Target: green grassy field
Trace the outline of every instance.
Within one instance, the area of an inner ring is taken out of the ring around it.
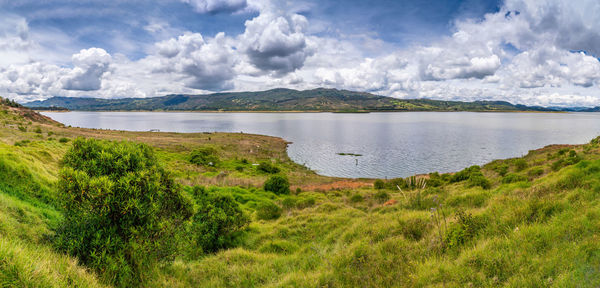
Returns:
[[[64,217],[59,207],[57,183],[61,160],[76,137],[143,142],[153,146],[159,161],[185,186],[203,185],[209,193],[232,195],[252,221],[232,246],[214,253],[192,254],[181,252],[174,260],[160,263],[142,285],[148,287],[527,287],[599,287],[600,280],[600,144],[595,140],[588,144],[571,146],[549,146],[517,159],[498,160],[483,166],[445,175],[431,174],[413,178],[382,181],[362,180],[353,181],[320,176],[289,160],[285,151],[286,143],[278,138],[256,135],[223,133],[193,134],[130,132],[69,128],[23,109],[4,106],[0,109],[0,287],[97,287],[110,286],[107,281],[76,259],[53,248],[52,239]],[[270,162],[291,180],[291,195],[277,195],[262,190],[262,183],[271,175],[259,170],[257,163]],[[221,161],[216,167],[197,166],[189,162],[189,152],[200,147],[213,147]],[[273,203],[280,208],[279,214],[264,216],[261,207],[266,203]]]

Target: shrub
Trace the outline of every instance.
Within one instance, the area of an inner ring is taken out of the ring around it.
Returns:
[[[404,237],[411,240],[418,241],[423,238],[428,229],[429,221],[419,218],[410,218],[412,219],[404,220],[400,219],[398,220],[401,232]]]
[[[385,184],[383,180],[379,179],[378,179],[374,182],[373,187],[374,185],[374,189],[379,189],[377,190],[383,189],[385,188]]]
[[[350,200],[352,203],[356,203],[361,202],[364,200],[363,196],[359,194],[355,194],[351,196]]]
[[[18,128],[21,132],[26,132],[27,130],[27,128],[23,126],[19,125]]]
[[[201,166],[218,166],[219,158],[217,152],[214,148],[210,147],[203,147],[194,150],[190,153],[189,158],[189,162],[196,165]]]
[[[35,127],[37,128],[33,131],[36,133],[41,134],[42,132],[41,128],[39,127]]]
[[[159,260],[171,259],[176,246],[172,238],[184,222],[192,216],[192,204],[182,195],[180,187],[167,172],[158,165],[152,149],[147,145],[128,142],[112,142],[81,138],[74,141],[73,145],[64,157],[58,185],[60,191],[59,195],[64,213],[64,221],[56,232],[55,245],[60,249],[78,257],[82,262],[98,272],[108,282],[116,286],[125,287],[142,285],[142,281]]]
[[[446,233],[444,241],[445,245],[448,249],[452,249],[457,248],[463,245],[469,241],[474,238],[483,225],[478,221],[470,214],[465,212],[462,210],[458,210],[455,214],[456,224],[450,227]]]
[[[30,143],[32,142],[29,140],[21,140],[23,141],[18,141],[14,143],[14,146],[18,146],[21,147],[25,146]]]
[[[288,179],[286,177],[279,175],[272,175],[264,184],[264,190],[272,192],[278,195],[287,194],[285,195],[290,194],[290,187]]]
[[[470,178],[471,174],[481,173],[480,168],[479,166],[475,165],[470,167],[469,167],[458,172],[450,176],[449,182],[454,183],[456,182],[460,182],[466,180]]]
[[[383,191],[378,191],[378,192],[374,194],[373,198],[379,203],[383,203],[387,201],[391,198],[389,194],[387,192]]]
[[[523,159],[521,158],[513,160],[513,163],[515,166],[516,171],[521,171],[527,168],[528,166],[527,162]]]
[[[488,189],[491,188],[491,184],[489,180],[480,173],[478,174],[474,174],[469,177],[468,182],[468,187],[473,187],[478,186],[484,189]]]
[[[501,176],[505,176],[507,173],[509,168],[508,165],[507,165],[503,163],[495,167],[494,168],[493,170]]]
[[[280,170],[279,168],[272,164],[268,162],[260,162],[257,168],[260,171],[270,174],[274,174],[279,172]]]
[[[288,209],[287,210],[295,208],[297,204],[297,198],[291,196],[283,199],[281,203],[284,209]]]
[[[51,136],[55,133],[52,131],[48,131],[47,134],[47,136]]]
[[[279,206],[274,203],[270,201],[264,201],[258,203],[256,212],[257,214],[257,218],[261,220],[270,220],[279,218],[281,216],[282,210]]]
[[[250,220],[248,216],[243,212],[239,205],[230,194],[214,193],[209,193],[202,187],[197,186],[193,188],[192,194],[197,206],[196,212],[192,219],[192,232],[196,245],[205,252],[214,252],[218,250],[232,246],[233,241],[239,233],[249,224]]]
[[[545,170],[541,167],[537,167],[532,169],[526,174],[531,177],[535,177],[543,175],[544,171]]]
[[[61,143],[65,143],[69,142],[69,139],[67,138],[63,137],[59,139],[60,144]]]
[[[510,173],[508,174],[502,178],[502,183],[506,184],[511,183],[519,182],[523,181],[527,181],[528,179],[524,176],[512,173]]]

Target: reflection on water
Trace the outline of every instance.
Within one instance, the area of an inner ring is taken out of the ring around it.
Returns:
[[[405,177],[419,173],[456,171],[475,164],[483,164],[495,159],[515,157],[526,154],[528,150],[539,148],[550,144],[577,144],[587,142],[600,133],[600,113],[483,113],[461,112],[420,112],[349,114],[323,113],[215,113],[127,112],[43,112],[48,116],[64,124],[81,127],[141,131],[156,130],[177,132],[242,132],[278,136],[292,142],[288,149],[289,156],[298,163],[304,164],[323,175],[346,177]],[[355,153],[363,156],[341,155],[337,153]]]

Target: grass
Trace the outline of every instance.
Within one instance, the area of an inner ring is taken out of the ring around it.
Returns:
[[[57,252],[51,245],[54,228],[64,219],[56,201],[56,179],[61,159],[72,142],[54,140],[92,137],[115,140],[126,139],[147,143],[155,147],[160,161],[185,185],[203,185],[212,193],[231,194],[253,221],[239,236],[233,248],[203,255],[180,255],[176,260],[162,264],[146,282],[147,287],[525,287],[598,287],[600,282],[600,152],[599,140],[583,145],[545,147],[515,159],[497,160],[483,166],[452,175],[431,175],[402,181],[437,181],[436,187],[428,185],[397,190],[390,180],[374,189],[371,180],[360,180],[360,185],[337,185],[345,180],[317,175],[286,157],[284,140],[265,136],[231,133],[189,134],[111,131],[71,128],[29,115],[15,107],[0,109],[0,255],[0,287],[102,287],[104,282],[73,258]],[[292,195],[277,195],[263,190],[261,186],[270,175],[257,169],[256,164],[265,161],[276,166],[292,183]],[[199,166],[189,163],[189,152],[205,146],[213,147],[221,160],[216,167]]]

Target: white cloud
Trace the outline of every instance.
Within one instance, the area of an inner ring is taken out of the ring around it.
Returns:
[[[311,49],[307,47],[306,37],[303,32],[308,24],[307,19],[303,15],[294,14],[287,16],[280,16],[269,13],[263,13],[251,20],[245,22],[246,29],[239,39],[241,48],[246,54],[251,64],[260,70],[268,73],[272,73],[275,77],[279,77],[296,70],[302,68],[307,57],[313,53]]]
[[[161,73],[178,73],[184,80],[186,87],[205,90],[222,90],[234,88],[231,79],[235,78],[234,69],[237,62],[237,58],[228,39],[224,33],[219,33],[215,37],[205,40],[200,33],[187,33],[175,39],[170,39],[156,44],[158,55],[149,57],[148,61],[153,62],[154,72]]]
[[[237,12],[243,10],[248,6],[247,0],[181,0],[185,3],[189,4],[199,13],[213,13],[230,12],[228,13]]]
[[[112,58],[104,49],[98,48],[82,49],[78,54],[73,55],[72,60],[74,67],[67,76],[62,79],[63,88],[66,90],[71,90],[92,91],[101,89],[102,79],[103,74],[108,71]]]

